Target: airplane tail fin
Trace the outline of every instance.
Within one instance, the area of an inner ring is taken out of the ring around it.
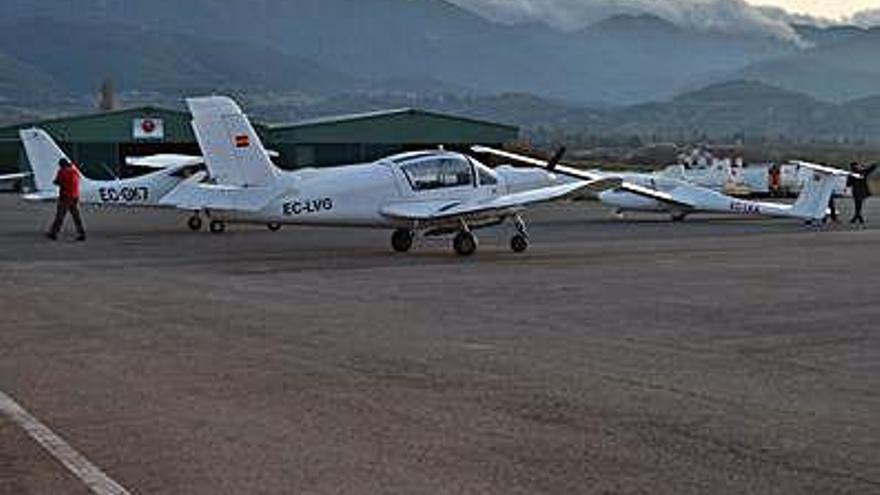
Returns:
[[[31,166],[35,189],[34,193],[28,196],[32,198],[43,199],[57,195],[57,187],[54,182],[58,167],[59,160],[64,159],[72,161],[45,130],[38,128],[21,129],[18,134],[24,146],[28,161]],[[94,182],[81,174],[80,183],[82,188],[92,187]]]
[[[277,171],[255,130],[241,109],[232,99],[222,96],[187,98],[187,103],[193,117],[192,126],[201,147],[210,176],[220,185],[243,187],[259,187],[271,185],[277,180]]]
[[[823,220],[828,213],[829,202],[841,177],[849,175],[846,171],[799,161],[800,166],[813,170],[811,176],[805,181],[802,189],[796,201],[790,210],[794,215],[811,220]]]
[[[32,170],[34,185],[37,193],[55,192],[57,188],[53,183],[58,167],[59,159],[69,159],[47,132],[39,128],[20,129],[19,135],[25,149],[26,154]]]

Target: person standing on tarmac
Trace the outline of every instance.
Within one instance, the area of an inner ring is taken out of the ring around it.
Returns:
[[[59,168],[53,183],[58,186],[59,190],[56,213],[54,221],[49,231],[46,236],[53,241],[57,239],[57,235],[61,228],[68,211],[73,218],[78,235],[76,241],[85,241],[86,235],[83,225],[78,204],[79,202],[79,183],[80,173],[75,164],[63,158],[58,161]]]
[[[851,224],[858,223],[861,225],[865,225],[865,220],[862,214],[863,202],[872,195],[868,183],[868,177],[876,170],[877,165],[864,168],[860,167],[855,161],[851,165],[851,170],[853,174],[857,174],[861,177],[849,176],[847,180],[847,186],[851,188],[853,198],[855,207],[855,213],[850,222]]]

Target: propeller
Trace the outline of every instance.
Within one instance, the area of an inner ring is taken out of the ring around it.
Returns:
[[[553,172],[559,164],[564,156],[566,152],[566,148],[564,146],[559,148],[549,161],[547,162],[546,167],[547,170]]]

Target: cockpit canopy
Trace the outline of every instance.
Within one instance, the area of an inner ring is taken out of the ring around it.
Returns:
[[[469,186],[474,187],[497,184],[497,179],[494,172],[484,165],[465,155],[447,152],[437,153],[410,153],[394,157],[390,160],[398,166],[414,191],[422,191]]]

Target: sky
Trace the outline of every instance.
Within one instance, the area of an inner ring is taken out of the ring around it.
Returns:
[[[448,0],[492,19],[510,24],[539,21],[566,31],[575,31],[617,14],[653,14],[684,28],[739,34],[753,34],[768,35],[799,43],[803,41],[792,27],[792,23],[824,25],[828,22],[843,22],[866,26],[880,26],[880,0]]]
[[[750,3],[757,5],[770,5],[784,8],[792,12],[801,13],[817,16],[837,19],[854,14],[860,11],[864,10],[880,8],[880,0],[746,0]]]

